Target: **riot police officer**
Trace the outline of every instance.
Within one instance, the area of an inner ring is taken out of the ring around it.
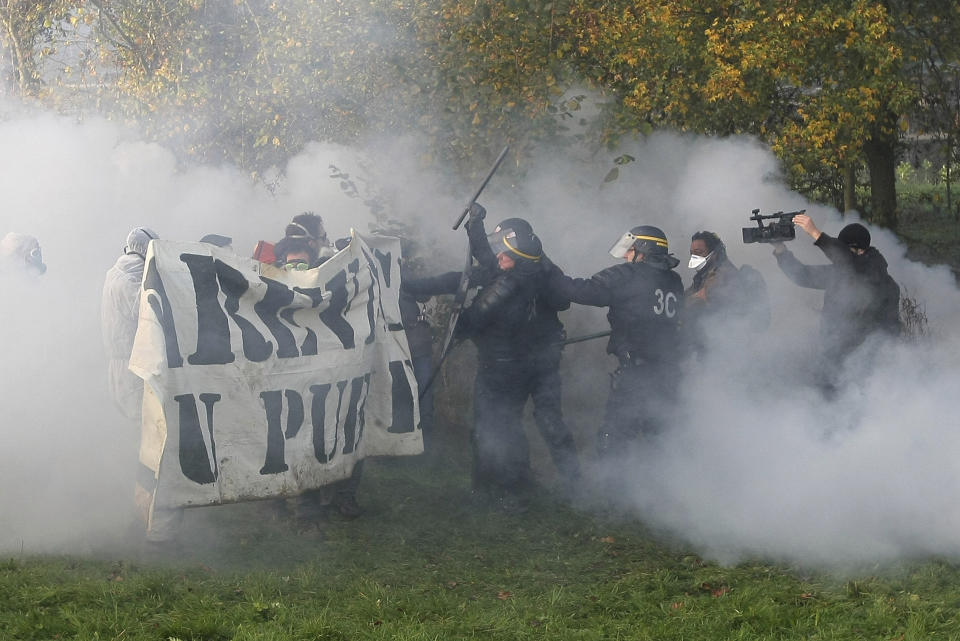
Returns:
[[[535,423],[548,448],[555,467],[560,477],[563,493],[573,495],[580,478],[580,467],[573,436],[563,417],[562,410],[560,366],[565,335],[564,327],[557,313],[569,308],[570,301],[554,292],[549,286],[550,279],[563,273],[544,255],[540,262],[540,268],[536,276],[536,298],[530,334],[530,343],[528,370],[530,377],[526,383],[529,396],[533,402]],[[466,227],[477,261],[486,268],[496,267],[496,257],[485,235],[483,223],[485,209],[473,209]],[[513,217],[501,221],[490,236],[494,240],[506,229],[522,230],[524,234],[534,235],[532,227],[525,219]]]
[[[529,447],[522,424],[523,409],[529,395],[531,338],[542,249],[539,238],[526,228],[501,228],[486,239],[496,263],[486,267],[482,263],[474,281],[481,287],[470,305],[462,313],[457,324],[457,337],[471,339],[477,347],[478,365],[474,390],[474,425],[471,434],[473,457],[473,495],[480,501],[490,501],[505,512],[518,513],[525,511],[530,480]],[[403,281],[402,289],[415,297],[453,293],[462,274],[451,272],[437,277]],[[475,256],[479,247],[471,241],[471,248]],[[472,216],[477,217],[479,210],[475,208]]]
[[[551,288],[578,304],[607,307],[611,331],[606,351],[617,356],[619,366],[612,376],[611,390],[607,403],[604,423],[598,435],[598,451],[602,457],[624,451],[637,436],[655,434],[668,420],[679,379],[678,357],[679,343],[678,329],[683,297],[683,281],[674,270],[679,262],[669,251],[668,241],[663,231],[654,226],[642,225],[627,231],[609,252],[613,257],[623,259],[622,263],[603,270],[586,280],[557,275],[551,278]]]

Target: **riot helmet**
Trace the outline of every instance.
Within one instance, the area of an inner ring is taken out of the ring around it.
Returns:
[[[622,236],[609,252],[613,257],[623,259],[632,248],[636,252],[631,262],[641,261],[659,269],[674,269],[679,263],[679,259],[668,253],[669,248],[666,236],[662,230],[657,227],[646,225],[642,225],[632,228]]]
[[[494,233],[499,233],[502,229],[509,228],[529,234],[533,234],[532,225],[524,219],[514,217],[516,218],[507,218],[500,222],[494,229]]]
[[[538,268],[542,255],[542,245],[540,240],[531,230],[529,224],[521,219],[509,219],[497,226],[496,230],[487,237],[491,248],[496,255],[505,254],[510,257],[521,271],[528,272]],[[504,226],[507,221],[511,221],[511,226]]]
[[[632,228],[622,236],[609,252],[614,258],[624,258],[630,249],[634,249],[638,254],[643,253],[644,255],[667,254],[668,250],[668,241],[663,231],[656,227],[647,225],[643,225]]]

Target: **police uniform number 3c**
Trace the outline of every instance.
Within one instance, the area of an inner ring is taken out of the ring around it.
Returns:
[[[658,288],[654,293],[657,299],[657,303],[653,306],[653,310],[656,315],[662,315],[665,313],[668,318],[673,318],[676,314],[676,310],[677,297],[674,292],[669,292],[665,294],[663,290]]]

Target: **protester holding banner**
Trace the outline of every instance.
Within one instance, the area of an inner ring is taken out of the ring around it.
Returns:
[[[106,273],[102,294],[101,309],[101,326],[104,349],[109,358],[108,369],[108,381],[114,402],[124,416],[139,425],[143,392],[143,382],[128,369],[138,324],[141,289],[147,248],[150,241],[160,237],[152,230],[145,227],[136,227],[129,232],[121,255]]]
[[[144,383],[128,369],[138,327],[142,285],[146,256],[150,242],[160,237],[148,227],[137,227],[128,232],[122,254],[106,274],[102,293],[101,310],[101,328],[104,347],[108,357],[108,381],[115,404],[120,411],[130,422],[132,428],[141,429],[141,410],[144,393]],[[154,546],[173,545],[183,517],[183,510],[178,508],[154,510],[152,526],[147,533],[147,543]]]
[[[337,250],[330,241],[324,227],[322,217],[312,212],[307,211],[293,217],[292,221],[285,228],[285,238],[295,238],[304,239],[317,253],[316,264],[321,264],[331,257]]]
[[[291,223],[287,225],[284,238],[275,244],[274,251],[277,265],[287,270],[303,270],[318,267],[329,259],[335,252],[330,246],[320,216],[309,211],[294,217]],[[295,510],[298,520],[305,522],[316,522],[324,519],[330,509],[335,509],[343,518],[355,519],[364,514],[356,496],[362,476],[363,460],[357,462],[350,477],[313,490],[307,490],[295,500]]]
[[[316,268],[299,269],[311,256],[299,256],[282,240],[283,266],[261,263],[207,243],[163,241],[151,242],[146,257],[138,329],[130,362],[131,370],[145,381],[140,461],[151,476],[141,475],[140,505],[146,508],[151,532],[162,514],[180,508],[292,496],[349,482],[365,457],[415,455],[424,451],[418,423],[414,378],[398,305],[400,244],[396,238],[353,236],[349,245]]]

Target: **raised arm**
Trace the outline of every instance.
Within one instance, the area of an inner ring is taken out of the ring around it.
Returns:
[[[774,250],[774,254],[781,269],[794,283],[802,287],[817,289],[825,289],[832,265],[820,265],[812,266],[803,264],[788,250],[784,247],[782,243],[778,243]]]
[[[449,294],[455,294],[459,286],[461,272],[448,272],[437,276],[420,278],[403,278],[401,284],[401,290],[417,298]]]
[[[466,224],[471,253],[474,258],[481,267],[489,271],[494,271],[498,268],[497,257],[490,246],[484,227],[485,209],[475,202],[470,208],[470,216]]]
[[[558,269],[552,272],[549,279],[549,287],[553,295],[579,304],[600,307],[609,306],[612,300],[612,286],[613,274],[611,273],[614,268],[601,271],[589,279],[573,278],[564,274]]]

